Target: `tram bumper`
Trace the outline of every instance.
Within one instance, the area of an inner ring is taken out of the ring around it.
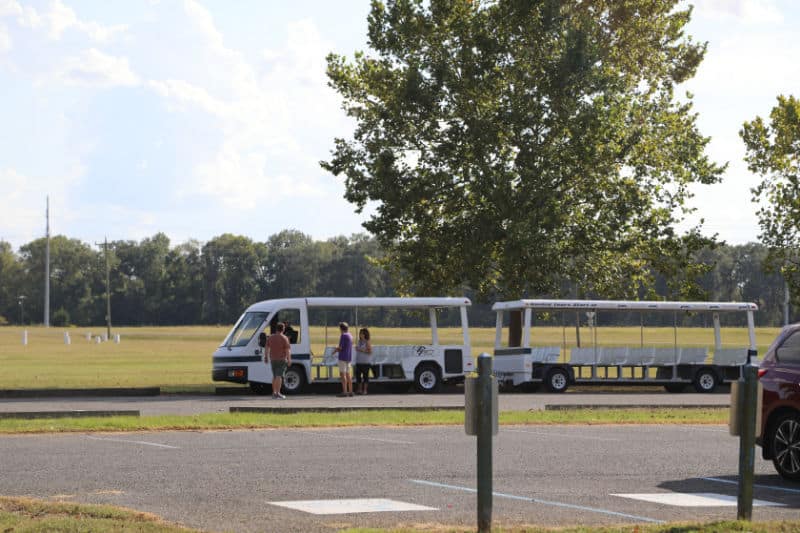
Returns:
[[[214,367],[212,370],[212,380],[216,382],[218,381],[229,382],[240,384],[244,384],[248,383],[248,368],[241,366],[228,366],[224,367]]]

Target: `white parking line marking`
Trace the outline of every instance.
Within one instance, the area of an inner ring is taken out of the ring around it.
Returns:
[[[626,518],[639,522],[664,523],[664,521],[656,519],[597,508],[559,502],[549,501],[497,492],[492,492],[493,496],[497,497],[524,501],[533,503],[586,511]],[[412,483],[473,493],[477,493],[477,489],[433,482],[422,480],[409,479]]]
[[[110,438],[104,438],[89,436],[85,437],[92,440],[104,441],[139,444],[151,446],[172,449],[180,449],[179,447],[157,443],[142,441],[131,440]]]
[[[411,441],[407,441],[390,439],[379,438],[373,437],[362,437],[350,435],[340,435],[333,432],[329,434],[338,438],[352,440],[364,440],[373,441],[396,444],[408,444],[412,445],[417,443]],[[307,432],[297,432],[299,433],[319,435],[319,433]]]
[[[393,500],[380,498],[367,498],[361,499],[319,500],[268,502],[272,505],[284,507],[317,515],[324,515],[381,512],[422,511],[435,511],[439,509],[430,507]]]
[[[688,507],[731,507],[737,505],[737,496],[727,495],[712,493],[652,493],[648,494],[610,494],[614,496],[644,501],[652,503],[675,506]],[[783,507],[783,504],[753,499],[753,506],[760,506]]]
[[[551,432],[541,431],[517,430],[504,428],[502,432],[521,433],[545,436],[554,436],[579,439],[585,439],[599,441],[617,442],[623,440],[623,439],[584,436],[579,434],[568,434]]]
[[[705,426],[686,426],[682,429],[693,432],[701,431],[723,433],[729,434],[729,430],[726,428],[720,428]]]
[[[784,487],[764,485],[758,484],[754,484],[753,487],[786,492],[793,493],[800,493],[800,489],[795,489]],[[718,478],[708,477],[700,478],[700,479],[722,483],[738,485],[738,481],[728,480]]]

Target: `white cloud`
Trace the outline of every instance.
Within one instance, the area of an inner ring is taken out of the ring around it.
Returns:
[[[189,20],[207,39],[207,44],[213,48],[224,50],[223,36],[217,29],[214,23],[211,13],[204,7],[194,0],[184,0],[183,4],[185,12]]]
[[[124,25],[104,26],[98,23],[91,21],[81,21],[73,10],[61,2],[61,0],[55,0],[51,3],[49,11],[43,15],[47,25],[49,37],[54,40],[59,40],[65,31],[73,28],[85,34],[94,41],[99,42],[107,42],[116,34],[124,32],[128,28]]]
[[[166,80],[164,81],[149,81],[148,86],[161,96],[171,103],[177,103],[183,105],[174,106],[173,110],[180,110],[184,111],[192,107],[196,107],[209,114],[219,117],[224,117],[230,113],[229,108],[227,104],[212,97],[204,88],[196,86],[181,80]]]
[[[57,0],[51,4],[50,11],[45,14],[44,18],[47,24],[50,38],[56,40],[60,39],[65,30],[73,26],[77,26],[78,20],[74,11],[66,6],[61,1]]]
[[[710,19],[735,20],[749,24],[776,23],[782,23],[784,19],[780,10],[772,0],[694,0],[695,9],[694,16]]]
[[[0,54],[10,51],[12,47],[12,41],[7,28],[4,25],[0,24]]]
[[[237,38],[235,47],[207,9],[194,0],[141,4],[136,24],[128,28],[83,21],[66,0],[56,0],[36,9],[13,0],[0,0],[0,51],[4,46],[2,27],[8,26],[10,53],[1,55],[0,83],[10,78],[18,87],[30,87],[31,99],[23,99],[20,117],[33,117],[16,146],[0,147],[0,155],[10,169],[1,169],[0,185],[16,193],[0,202],[6,220],[28,219],[23,225],[0,226],[0,236],[21,244],[39,236],[44,194],[57,195],[59,205],[75,202],[72,211],[58,209],[59,231],[88,240],[103,239],[94,233],[100,225],[116,238],[140,238],[162,230],[179,236],[204,238],[227,231],[238,232],[258,219],[258,232],[270,232],[293,226],[320,237],[351,231],[361,219],[342,198],[341,183],[324,172],[317,163],[328,156],[333,136],[346,135],[351,123],[340,111],[339,96],[326,85],[325,56],[334,48],[311,19],[270,25],[270,53],[263,53]],[[85,177],[71,190],[32,176],[45,176],[76,165],[86,165]],[[223,220],[206,216],[210,205],[235,206]],[[95,88],[142,87],[147,91],[120,91],[99,99]],[[27,145],[48,152],[48,158],[28,159]],[[129,179],[117,185],[107,181],[117,168]],[[129,184],[131,179],[146,183],[141,192]],[[267,207],[274,216],[270,221],[259,217]],[[108,109],[120,109],[119,116],[110,117]],[[153,186],[158,188],[157,202],[151,195]],[[28,196],[34,200],[30,206],[20,199]],[[125,39],[114,39],[125,29]],[[104,191],[102,202],[94,193]],[[115,41],[101,47],[98,41]]]
[[[268,69],[266,76],[270,85],[275,84],[279,86],[300,85],[323,93],[327,92],[326,57],[333,45],[322,37],[315,23],[309,19],[303,19],[289,24],[287,28],[287,41],[284,47],[280,49],[266,49],[262,51],[262,57]]]
[[[795,87],[800,84],[800,64],[797,60],[800,45],[792,31],[781,32],[777,31],[761,30],[748,32],[746,39],[741,35],[723,38],[709,44],[708,55],[700,67],[697,79],[714,85],[716,91],[740,93],[756,93],[780,87]]]
[[[104,26],[94,22],[90,22],[86,23],[79,23],[78,27],[92,39],[94,42],[105,43],[112,41],[118,34],[124,34],[127,30],[127,25],[122,25]]]
[[[70,188],[80,181],[84,172],[82,167],[77,166],[58,175],[42,177],[23,174],[12,168],[0,168],[0,188],[5,192],[0,197],[0,207],[4,220],[15,222],[13,224],[3,225],[0,238],[13,243],[22,244],[44,235],[45,223],[44,219],[46,196],[50,194],[51,208],[56,197],[61,201],[68,196]],[[63,232],[63,226],[50,224],[53,233]],[[63,210],[56,219],[66,214]]]
[[[132,72],[127,58],[111,56],[93,48],[86,51],[79,56],[67,59],[63,67],[57,74],[57,78],[67,84],[87,87],[108,88],[118,86],[133,86],[139,84],[139,78]]]
[[[323,175],[317,163],[323,154],[316,153],[304,143],[302,137],[309,128],[324,131],[341,122],[337,96],[326,86],[325,57],[333,45],[323,39],[312,21],[303,20],[289,25],[286,43],[282,47],[263,53],[264,63],[252,64],[238,51],[228,48],[210,13],[194,1],[186,0],[184,6],[185,14],[200,41],[193,49],[201,51],[207,76],[189,81],[178,79],[148,81],[147,85],[166,100],[169,110],[190,113],[199,109],[216,120],[222,137],[214,152],[194,164],[194,179],[188,180],[180,187],[179,195],[202,194],[226,205],[247,209],[268,203],[278,204],[288,197],[318,197],[330,192],[334,182]]]
[[[695,218],[705,217],[707,229],[734,244],[756,240],[759,230],[755,213],[756,207],[751,201],[750,188],[758,182],[757,177],[748,171],[743,161],[745,150],[738,133],[745,121],[753,120],[756,115],[767,117],[778,94],[794,93],[800,84],[800,64],[796,59],[800,53],[795,27],[784,21],[784,16],[797,16],[789,10],[781,14],[777,3],[762,1],[707,1],[700,1],[687,31],[700,41],[708,41],[708,49],[695,77],[684,84],[684,88],[693,93],[700,131],[712,138],[707,151],[713,161],[729,163],[722,183],[714,186],[696,186],[691,189],[698,194],[692,204],[698,208]]]
[[[9,19],[10,23],[15,24],[23,28],[36,29],[41,26],[41,18],[36,9],[30,6],[23,7],[15,0],[0,0],[0,19],[5,18]],[[8,31],[7,26],[4,30]]]
[[[30,6],[24,6],[22,13],[17,19],[20,26],[35,30],[42,26],[42,18],[36,9]]]
[[[14,0],[0,0],[0,17],[15,17],[17,22],[21,27],[34,30],[43,29],[46,33],[48,39],[56,41],[60,40],[67,31],[74,30],[84,34],[93,42],[104,43],[109,42],[117,35],[123,33],[127,30],[127,26],[122,24],[106,26],[93,21],[85,21],[80,19],[74,10],[59,0],[52,1],[47,9],[41,12],[32,6],[21,7],[19,3]]]
[[[20,16],[23,12],[22,8],[16,0],[0,0],[0,18],[4,17],[15,16]]]

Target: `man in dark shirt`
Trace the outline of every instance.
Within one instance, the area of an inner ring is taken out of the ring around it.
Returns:
[[[271,366],[273,377],[272,384],[272,399],[285,399],[285,396],[280,392],[283,378],[288,367],[291,363],[291,349],[289,339],[283,334],[284,326],[281,322],[276,325],[276,332],[270,336],[267,340],[265,351],[265,362],[269,362]]]

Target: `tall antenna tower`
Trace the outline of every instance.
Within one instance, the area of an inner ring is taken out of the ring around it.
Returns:
[[[50,238],[49,215],[49,194],[46,198],[46,237],[45,260],[45,279],[44,302],[44,326],[49,328],[50,324]]]
[[[108,251],[108,247],[107,236],[102,243],[94,243],[99,246],[103,245],[105,258],[106,266],[106,310],[107,338],[109,341],[111,338],[111,314],[110,291],[110,265]]]

